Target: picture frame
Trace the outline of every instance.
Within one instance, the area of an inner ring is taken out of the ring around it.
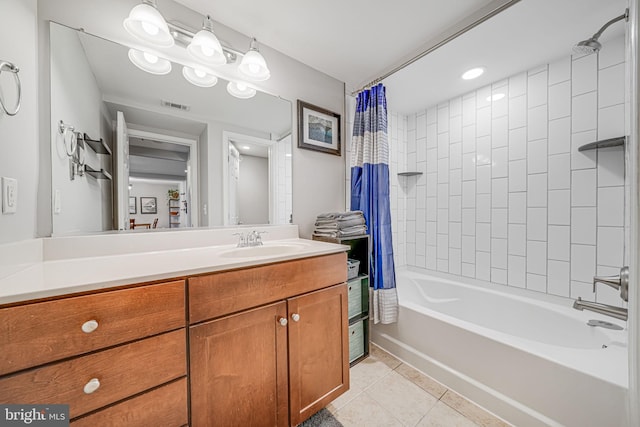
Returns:
[[[313,150],[335,155],[341,156],[341,116],[338,114],[320,107],[299,100],[297,101],[298,123],[298,148]]]
[[[129,199],[129,214],[137,214],[137,198],[134,196],[130,196]]]
[[[140,197],[140,208],[141,214],[157,214],[157,198],[155,197]]]

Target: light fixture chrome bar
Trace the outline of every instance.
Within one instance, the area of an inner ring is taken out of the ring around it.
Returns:
[[[170,33],[176,42],[184,47],[187,47],[197,32],[175,21],[167,22],[170,32]],[[234,63],[240,58],[244,56],[244,53],[234,49],[222,41],[221,42],[223,51],[227,59],[227,63]]]

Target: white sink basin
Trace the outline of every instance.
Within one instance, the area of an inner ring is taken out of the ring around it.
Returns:
[[[270,256],[288,255],[299,252],[308,247],[307,245],[294,243],[275,243],[273,244],[265,244],[262,246],[239,248],[232,249],[221,253],[220,256],[226,258],[246,258]]]

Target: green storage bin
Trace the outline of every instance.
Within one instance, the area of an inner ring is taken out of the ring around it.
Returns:
[[[356,279],[348,282],[348,318],[351,319],[356,316],[361,314],[363,312],[362,295],[362,279]]]
[[[356,359],[364,355],[365,348],[364,331],[364,320],[349,326],[349,362],[352,362]]]

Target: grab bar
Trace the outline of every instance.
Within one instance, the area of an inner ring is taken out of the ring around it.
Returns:
[[[0,75],[4,71],[12,72],[17,86],[17,100],[15,108],[11,112],[6,106],[4,100],[2,97],[2,91],[0,91],[0,105],[5,113],[10,116],[15,116],[18,112],[20,108],[21,102],[21,84],[19,76],[19,68],[12,63],[8,61],[0,60]]]

